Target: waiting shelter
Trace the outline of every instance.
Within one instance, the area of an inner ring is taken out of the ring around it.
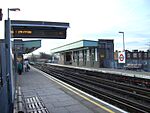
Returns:
[[[113,67],[114,59],[114,41],[111,39],[99,39],[98,41],[86,40],[81,40],[68,44],[52,49],[51,52],[57,56],[58,58],[58,63],[61,64],[68,65],[88,67],[95,67],[100,68],[98,67],[107,68],[111,68]]]

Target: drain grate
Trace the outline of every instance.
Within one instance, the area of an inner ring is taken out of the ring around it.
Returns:
[[[32,97],[29,97],[25,98],[25,102],[27,111],[27,113],[49,113],[49,112],[46,108],[41,100],[36,96]]]

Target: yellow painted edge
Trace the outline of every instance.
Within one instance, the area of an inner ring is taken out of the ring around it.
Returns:
[[[52,80],[56,82],[67,89],[71,91],[79,96],[92,103],[101,108],[110,113],[115,113],[115,112],[104,106],[99,104],[99,103],[96,102],[90,99],[75,91],[61,83],[56,80]],[[47,76],[46,76],[46,77],[50,78]],[[52,78],[51,77],[51,79],[52,79]]]
[[[88,98],[77,92],[64,85],[60,83],[58,84],[60,84],[64,87],[68,89],[73,92],[79,96],[92,103],[101,108],[110,113],[116,113],[114,112],[113,111],[109,109],[104,106],[103,106],[96,102]]]

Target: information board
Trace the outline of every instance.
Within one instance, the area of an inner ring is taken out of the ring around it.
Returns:
[[[34,21],[24,21],[12,20],[11,23],[11,37],[14,38],[37,38],[44,39],[42,38],[51,39],[65,39],[66,37],[66,33],[68,26],[69,28],[69,23],[52,22],[48,22]]]

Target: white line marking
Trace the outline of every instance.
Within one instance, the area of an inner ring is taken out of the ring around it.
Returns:
[[[89,101],[92,103],[109,112],[109,113],[114,113],[113,111],[108,108],[105,107],[103,105],[100,105],[99,103],[97,103],[94,101],[93,100],[99,101],[98,102],[102,103],[102,104],[106,105],[123,113],[129,113],[127,111],[125,111],[102,100],[99,99],[89,94],[84,92],[42,71],[32,67],[35,70],[44,75],[44,76],[52,80],[53,81],[57,83],[68,89],[78,95],[81,96],[83,98]],[[84,96],[82,95],[81,94],[83,94],[86,95],[87,97]],[[90,97],[91,99],[88,98],[87,97]],[[79,93],[81,93],[80,95]],[[92,101],[91,99],[93,99]],[[80,92],[78,93],[78,92]],[[75,90],[76,90],[76,91]]]

